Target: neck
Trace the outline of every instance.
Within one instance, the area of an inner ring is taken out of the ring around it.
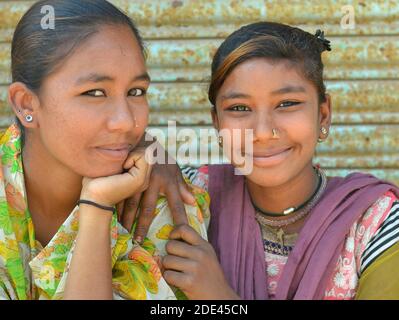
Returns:
[[[314,193],[317,187],[318,179],[311,163],[306,168],[295,177],[282,185],[270,187],[264,187],[247,180],[248,191],[255,205],[264,211],[274,213],[280,213],[291,207],[298,207],[308,200]]]
[[[47,240],[52,237],[51,233],[55,233],[71,212],[75,206],[80,195],[82,183],[82,177],[73,172],[55,159],[49,154],[42,144],[33,139],[29,139],[23,149],[22,156],[23,161],[25,185],[29,210],[34,224],[37,236],[42,233],[41,238]]]

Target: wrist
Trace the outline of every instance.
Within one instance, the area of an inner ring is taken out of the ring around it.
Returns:
[[[228,283],[226,280],[225,281],[224,285],[220,286],[224,289],[220,290],[219,296],[215,299],[228,300],[241,300],[241,299],[238,295],[232,288]]]
[[[93,228],[98,231],[99,225],[104,225],[106,230],[109,226],[112,220],[113,214],[111,211],[106,210],[87,204],[83,203],[79,205],[79,229],[88,228]]]
[[[228,300],[241,300],[241,298],[232,290],[231,289]]]
[[[110,203],[110,201],[105,199],[105,197],[98,194],[98,193],[87,188],[83,188],[81,192],[79,200],[87,200],[98,204],[103,206],[110,207],[114,205],[113,203]]]
[[[114,206],[106,206],[90,200],[85,199],[81,199],[77,201],[78,206],[79,206],[83,204],[90,205],[96,207],[96,208],[104,210],[112,213],[112,215],[115,211],[115,210]]]
[[[226,290],[221,292],[221,294],[216,297],[216,299],[223,300],[241,300],[241,298],[229,287],[227,287]]]
[[[100,221],[109,222],[114,214],[115,210],[114,206],[104,205],[103,203],[99,203],[99,201],[95,200],[96,198],[87,193],[82,193],[81,197],[76,204],[79,206],[79,220],[81,221],[82,219],[92,221],[90,222]]]

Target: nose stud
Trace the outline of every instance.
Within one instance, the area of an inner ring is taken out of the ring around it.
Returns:
[[[278,130],[274,128],[272,130],[273,138],[276,138],[274,139],[279,138],[278,134]]]

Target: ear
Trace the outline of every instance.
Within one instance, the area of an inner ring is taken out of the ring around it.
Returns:
[[[331,112],[331,96],[328,94],[326,94],[326,101],[322,103],[321,104],[319,110],[319,138],[323,140],[325,140],[327,137],[330,131],[332,113]],[[327,131],[326,135],[321,132],[322,128],[325,128]]]
[[[219,121],[217,113],[216,108],[214,105],[211,109],[211,113],[213,125],[216,130],[219,131]]]
[[[19,82],[14,82],[9,86],[8,91],[8,101],[12,108],[15,114],[23,125],[24,127],[29,128],[37,128],[38,126],[37,116],[40,103],[38,96],[23,83]],[[32,122],[26,122],[26,116],[30,115],[34,118]]]

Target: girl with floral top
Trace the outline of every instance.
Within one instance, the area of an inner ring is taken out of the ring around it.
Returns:
[[[138,147],[148,122],[149,109],[146,94],[150,81],[145,64],[143,44],[137,29],[129,18],[106,0],[48,0],[36,2],[23,17],[16,28],[12,44],[12,83],[9,87],[9,101],[18,119],[0,137],[0,299],[175,299],[182,296],[163,279],[160,264],[173,223],[171,213],[164,197],[159,198],[147,239],[139,243],[119,222],[115,206],[146,188],[150,179],[151,169],[143,148]],[[186,207],[188,222],[196,231],[204,247],[206,242],[206,226],[209,216],[208,197],[202,190],[194,189],[194,204]],[[55,14],[55,29],[43,27],[44,6],[52,6]],[[171,190],[179,188],[170,180],[167,195],[177,197]]]

